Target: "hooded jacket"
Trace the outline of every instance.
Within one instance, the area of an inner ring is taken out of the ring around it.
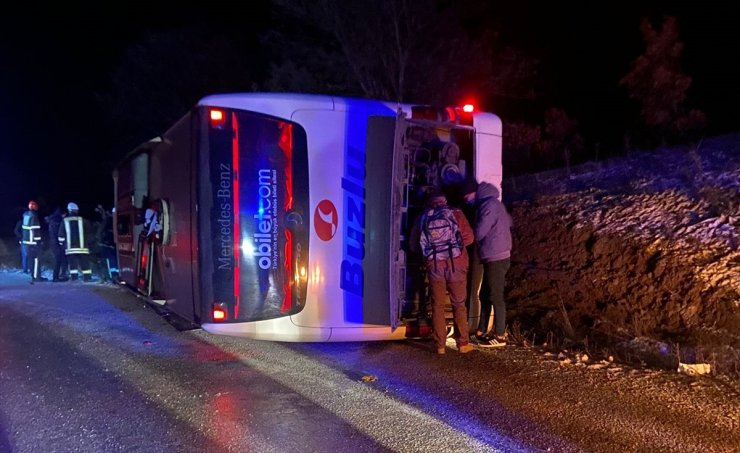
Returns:
[[[475,198],[476,210],[476,217],[474,229],[475,237],[477,243],[481,262],[497,261],[510,258],[512,243],[511,230],[512,222],[511,217],[503,204],[498,198],[499,192],[497,188],[488,182],[481,182],[478,187]]]

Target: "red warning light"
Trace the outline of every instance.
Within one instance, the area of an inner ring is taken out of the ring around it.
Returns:
[[[212,311],[212,317],[214,321],[222,321],[227,319],[227,313],[225,307],[222,306],[222,304],[214,304]]]
[[[209,113],[212,127],[220,128],[224,126],[225,122],[225,116],[224,111],[216,109],[211,109]]]
[[[473,104],[465,104],[463,107],[463,111],[467,113],[471,113],[474,112],[475,108]]]

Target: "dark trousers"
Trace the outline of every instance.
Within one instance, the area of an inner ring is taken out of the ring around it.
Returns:
[[[20,243],[21,262],[21,266],[24,273],[29,273],[28,256],[28,247],[26,244]]]
[[[483,263],[483,279],[480,297],[481,305],[481,314],[477,331],[487,334],[489,316],[492,308],[494,313],[494,323],[493,334],[500,336],[504,335],[506,326],[506,307],[504,298],[505,280],[506,274],[510,266],[510,258],[507,259]]]
[[[53,243],[51,247],[52,251],[54,260],[53,277],[54,280],[58,280],[61,277],[63,270],[66,274],[67,261],[64,249],[61,245],[57,244],[55,246]]]
[[[483,266],[479,259],[477,245],[473,244],[467,247],[470,260],[469,270],[467,275],[468,295],[466,306],[468,311],[470,322],[475,322],[475,326],[479,326],[479,319],[481,315],[481,310],[480,291],[482,286],[483,274]],[[490,312],[487,316],[490,316]]]
[[[108,276],[112,280],[118,279],[118,275],[117,256],[116,249],[112,246],[102,245],[100,249],[100,255],[103,260],[107,270]]]
[[[27,257],[26,255],[28,269],[29,269],[33,279],[36,279],[40,277],[41,270],[40,255],[40,246],[36,245],[27,244],[25,245]]]

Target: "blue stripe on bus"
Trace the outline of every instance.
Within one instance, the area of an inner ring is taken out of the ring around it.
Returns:
[[[340,286],[343,291],[344,316],[346,322],[363,323],[363,290],[364,280],[363,261],[365,254],[365,186],[366,170],[365,166],[366,136],[369,116],[395,116],[396,112],[382,102],[346,99],[346,121],[343,174],[341,183],[343,192],[343,209],[342,230],[343,252],[340,270]]]

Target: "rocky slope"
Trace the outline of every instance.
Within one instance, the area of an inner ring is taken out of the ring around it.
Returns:
[[[606,349],[646,361],[645,354],[672,368],[680,362],[711,362],[716,372],[739,375],[740,359],[740,134],[706,139],[697,146],[636,153],[621,159],[594,164],[590,163],[574,169],[527,176],[505,181],[502,193],[514,219],[512,265],[508,275],[507,300],[510,326],[525,338],[538,343],[547,340],[562,346],[566,338],[590,349]],[[627,348],[636,345],[654,344],[655,348]]]

